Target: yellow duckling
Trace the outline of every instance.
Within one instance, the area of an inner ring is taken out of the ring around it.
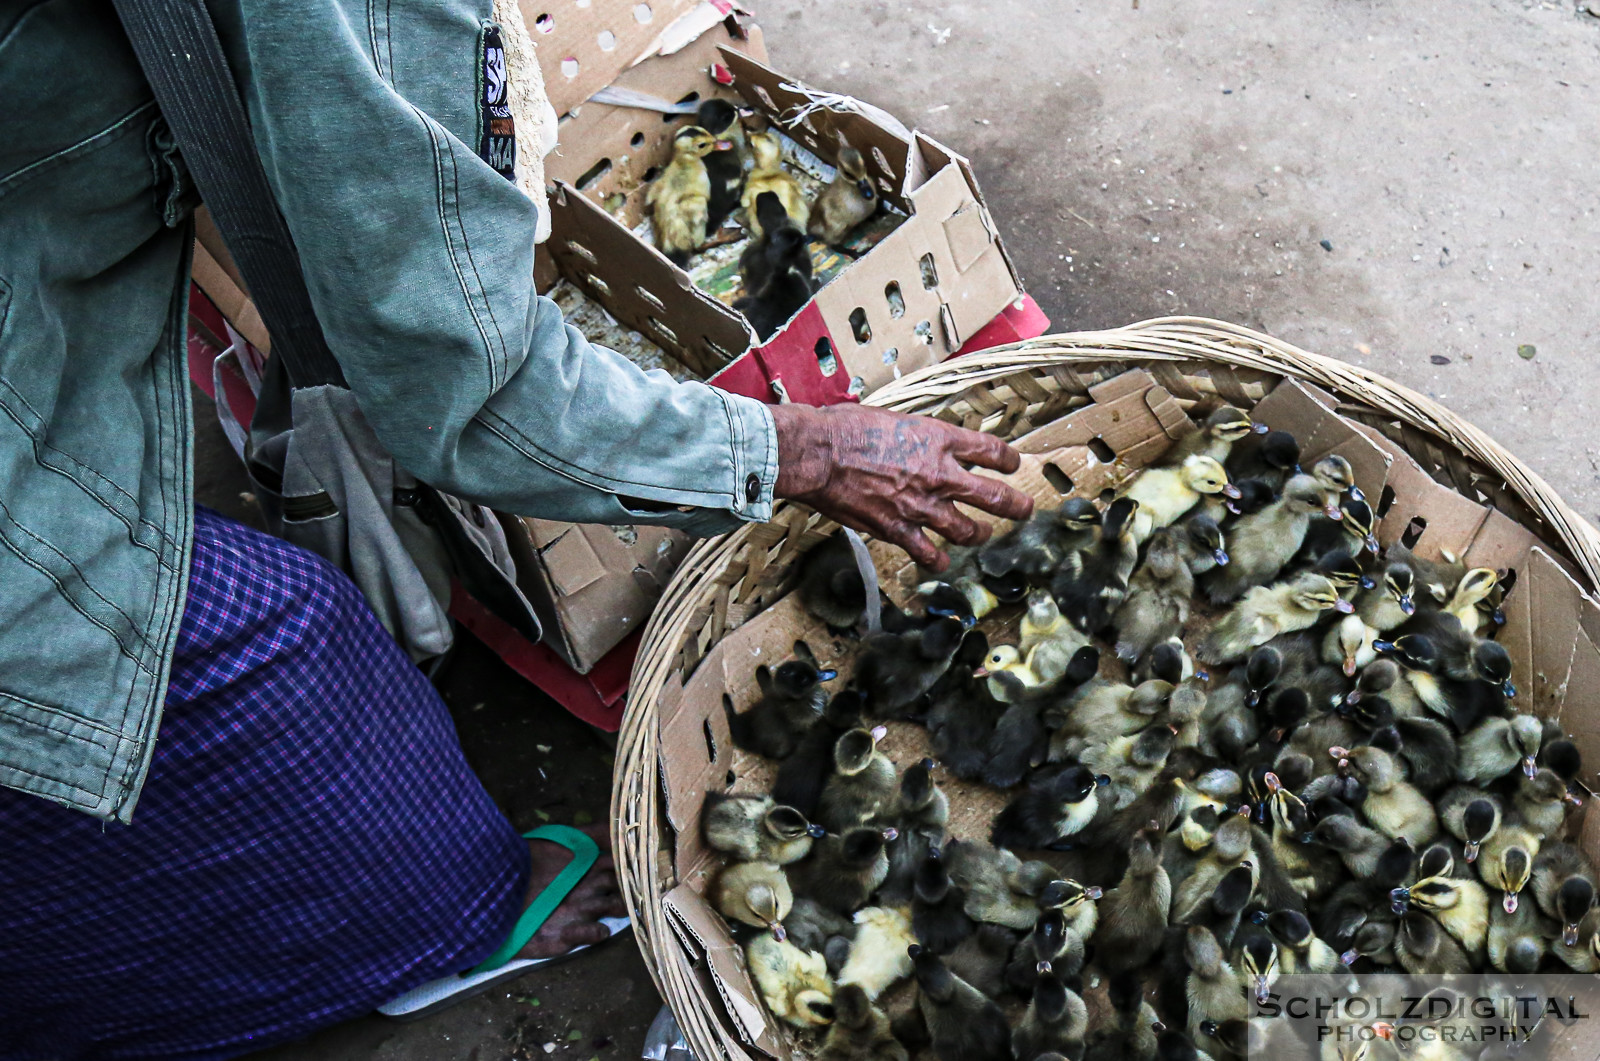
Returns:
[[[1462,578],[1450,600],[1444,606],[1445,612],[1456,617],[1465,632],[1473,636],[1477,636],[1483,623],[1487,617],[1479,607],[1480,603],[1488,598],[1497,586],[1498,577],[1495,571],[1485,568],[1478,568],[1470,571]]]
[[[1323,576],[1307,572],[1288,582],[1250,589],[1213,628],[1203,641],[1196,654],[1204,662],[1214,664],[1235,662],[1279,635],[1310,628],[1330,609],[1349,614],[1352,606],[1340,596],[1332,582]]]
[[[771,1013],[797,1027],[803,1029],[833,1023],[832,999],[833,991],[824,957],[764,934],[753,939],[746,947],[746,958],[753,980],[763,996]]]
[[[804,232],[809,226],[810,210],[799,183],[782,168],[782,144],[777,134],[770,132],[752,133],[749,138],[754,165],[747,178],[741,201],[745,211],[747,224],[755,238],[761,238],[762,231],[754,206],[758,196],[764,192],[772,192],[778,196],[793,223]]]
[[[711,190],[710,177],[704,160],[711,152],[729,150],[733,145],[728,141],[719,141],[703,128],[692,125],[680,129],[674,139],[672,161],[648,190],[645,203],[651,207],[658,246],[679,267],[686,266],[690,255],[706,244]]]
[[[782,922],[792,908],[793,894],[785,872],[779,867],[770,863],[749,862],[729,865],[718,876],[711,890],[712,903],[724,917],[755,927],[766,928],[775,940],[782,941],[787,937]]]
[[[1229,481],[1223,466],[1214,459],[1203,455],[1193,455],[1177,466],[1146,469],[1123,491],[1123,495],[1138,502],[1139,507],[1132,517],[1132,536],[1140,543],[1145,542],[1156,529],[1170,525],[1190,510],[1205,496],[1219,494],[1232,498],[1239,497],[1239,491]]]
[[[840,150],[835,178],[819,195],[811,214],[809,235],[830,245],[840,244],[853,229],[873,215],[879,206],[877,194],[867,173],[864,158],[858,150],[847,145]]]

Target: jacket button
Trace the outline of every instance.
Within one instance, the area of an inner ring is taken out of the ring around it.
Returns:
[[[761,482],[759,476],[753,473],[747,477],[745,484],[745,494],[747,503],[754,504],[759,500],[761,493]]]

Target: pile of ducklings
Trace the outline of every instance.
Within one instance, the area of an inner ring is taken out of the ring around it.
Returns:
[[[1580,754],[1556,723],[1516,711],[1509,654],[1496,642],[1504,583],[1493,571],[1419,557],[1401,541],[1380,550],[1373,512],[1343,458],[1332,456],[1303,471],[1297,441],[1225,406],[1105,505],[1074,498],[955,558],[947,575],[919,586],[920,614],[882,603],[881,629],[861,636],[849,687],[828,695],[829,670],[801,642],[794,658],[758,674],[761,698],[743,713],[724,703],[736,744],[778,762],[771,793],[711,795],[701,821],[707,844],[729,856],[709,895],[742,938],[752,976],[774,1015],[805,1031],[811,1054],[833,1061],[904,1059],[927,1046],[942,1061],[1040,1061],[1062,1057],[1146,1061],[1243,1056],[1251,1040],[1250,1013],[1283,973],[1600,971],[1595,865],[1564,836],[1568,808],[1581,803]],[[836,537],[806,556],[796,592],[809,612],[844,637],[863,619],[867,592],[850,543]],[[947,837],[951,809],[939,775],[1000,789],[986,841]],[[921,724],[931,756],[899,768],[880,749],[887,722]],[[977,621],[1021,613],[1016,644],[992,644]],[[891,1020],[883,996],[903,980],[915,980],[914,1000]],[[1437,1061],[1478,1058],[1468,1047],[1436,1044]]]
[[[674,136],[671,161],[647,191],[657,245],[677,265],[686,268],[692,255],[704,249],[736,210],[753,239],[740,256],[740,270],[745,294],[734,303],[764,341],[801,309],[817,289],[808,245],[811,238],[837,248],[851,232],[877,212],[880,202],[860,152],[846,143],[840,149],[835,177],[809,203],[799,182],[784,169],[782,142],[776,131],[745,132],[738,108],[724,99],[708,99],[698,107],[697,123],[682,127]]]

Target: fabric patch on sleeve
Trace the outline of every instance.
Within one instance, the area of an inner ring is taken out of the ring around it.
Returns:
[[[485,22],[481,30],[478,69],[479,156],[507,180],[515,180],[516,147],[514,121],[509,102],[509,85],[507,57],[499,26],[492,22]]]

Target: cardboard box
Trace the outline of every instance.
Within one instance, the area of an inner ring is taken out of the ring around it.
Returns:
[[[559,153],[547,161],[554,231],[547,248],[558,267],[625,325],[643,332],[712,384],[763,400],[828,404],[857,398],[902,375],[957,354],[1007,310],[1025,302],[1021,286],[966,159],[871,107],[851,110],[763,64],[760,33],[729,19],[677,53],[652,58],[620,74],[615,84],[671,102],[721,97],[750,107],[815,155],[832,164],[843,141],[860,150],[885,203],[905,215],[905,221],[823,287],[777,335],[760,344],[741,315],[705,291],[632,230],[645,215],[646,187],[670,158],[672,135],[690,118],[590,102],[562,123]],[[1028,324],[1045,327],[1042,315],[1030,315]]]
[[[723,1013],[710,1015],[729,1059],[803,1057],[790,1026],[772,1020],[750,978],[741,948],[704,895],[723,857],[705,845],[698,822],[709,793],[769,791],[773,764],[734,747],[722,705],[724,694],[740,712],[759,697],[754,668],[782,662],[800,638],[846,682],[860,643],[835,638],[802,608],[792,592],[727,634],[685,673],[668,680],[659,702],[659,760],[668,830],[661,839],[672,865],[663,867],[662,898],[685,962],[704,971],[708,996],[722,1000]],[[1389,497],[1388,515],[1378,530],[1381,541],[1392,541],[1419,518],[1427,523],[1417,552],[1458,551],[1470,563],[1515,568],[1522,574],[1506,601],[1508,620],[1499,637],[1513,654],[1520,706],[1560,720],[1591,764],[1600,760],[1600,728],[1594,716],[1600,691],[1600,606],[1571,576],[1565,563],[1531,534],[1496,511],[1441,486],[1381,434],[1344,416],[1332,395],[1294,381],[1282,381],[1254,405],[1253,417],[1298,436],[1306,465],[1332,452],[1350,459],[1359,486],[1372,498]],[[1174,396],[1144,370],[1132,370],[1090,388],[1092,401],[1017,439],[1024,466],[1007,480],[1034,496],[1041,506],[1059,504],[1064,492],[1092,498],[1116,489],[1165,452],[1208,409]],[[986,840],[990,820],[1007,795],[944,775],[938,778],[951,803],[950,836],[965,840]],[[919,577],[904,555],[869,542],[881,585],[901,604]],[[913,723],[893,722],[881,747],[902,766],[927,752],[926,732]],[[1567,829],[1593,858],[1600,858],[1600,812],[1590,807],[1568,818]],[[880,1000],[892,1015],[909,1006],[914,992],[903,983]],[[993,640],[1015,639],[1015,616],[983,620]],[[1204,624],[1191,623],[1190,642]]]

